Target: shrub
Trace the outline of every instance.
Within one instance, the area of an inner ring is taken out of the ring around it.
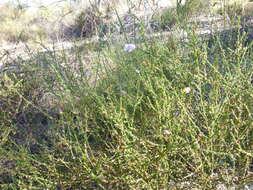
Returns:
[[[167,41],[149,39],[143,43],[131,45],[131,50],[118,45],[102,48],[97,52],[92,52],[95,57],[90,65],[83,55],[88,46],[80,52],[74,49],[70,51],[52,52],[30,56],[30,60],[17,62],[20,70],[4,73],[0,85],[0,156],[0,188],[5,189],[174,189],[192,188],[205,189],[216,189],[219,184],[240,188],[248,183],[252,183],[253,154],[252,103],[252,43],[247,40],[248,34],[238,29],[226,34],[213,34],[212,38],[206,40],[196,35],[192,30],[188,30],[188,43],[183,43],[172,37]],[[14,141],[20,136],[30,138],[25,144]],[[50,115],[46,111],[53,106],[57,111],[57,115]],[[53,105],[45,106],[50,100],[48,94],[52,94]],[[17,128],[21,124],[27,124],[24,131]],[[47,121],[46,130],[38,125]],[[54,118],[47,119],[48,115]]]
[[[172,29],[170,28],[175,25],[178,21],[177,14],[176,10],[173,8],[168,8],[164,10],[163,10],[161,14],[155,14],[152,19],[153,19],[158,22],[160,27],[164,30],[168,29]]]
[[[226,5],[223,7],[217,10],[219,14],[223,15],[226,14],[233,25],[234,24],[242,24],[246,21],[250,19],[252,19],[253,7],[253,3],[249,2],[241,4],[239,3],[234,3]]]
[[[83,38],[91,37],[95,35],[103,35],[108,32],[108,25],[106,21],[106,16],[103,16],[102,14],[96,7],[92,6],[87,8],[79,14],[75,20],[75,22],[74,26],[72,26],[74,34],[79,37],[85,37]]]
[[[176,24],[181,23],[181,24],[185,22],[186,21],[197,12],[200,11],[204,12],[204,11],[206,7],[207,3],[206,1],[198,0],[188,0],[190,1],[186,1],[186,3],[182,5],[180,4],[178,4],[176,8],[167,8],[161,11],[163,12],[154,14],[153,19],[158,22],[163,30],[170,29]]]
[[[238,21],[238,17],[241,17],[243,13],[242,5],[235,3],[234,4],[230,4],[225,6],[224,8],[220,8],[220,10],[218,10],[218,13],[223,14],[227,14],[230,20],[231,21],[235,21],[237,19]]]

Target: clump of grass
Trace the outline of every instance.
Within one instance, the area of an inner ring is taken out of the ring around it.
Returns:
[[[154,14],[153,19],[158,22],[161,27],[163,30],[170,29],[177,24],[181,23],[181,24],[185,22],[197,12],[199,11],[203,12],[206,10],[207,2],[199,0],[189,0],[191,1],[186,1],[186,3],[185,4],[181,4],[179,1],[178,3],[176,7],[177,8],[167,8],[161,11],[163,12]]]
[[[253,8],[252,10],[253,4],[250,2],[246,2],[243,1],[239,2],[229,2],[223,5],[223,7],[219,8],[217,11],[217,13],[223,15],[227,15],[229,20],[230,21],[232,25],[243,24],[244,24],[246,20],[252,19],[252,14]]]
[[[230,4],[226,5],[218,10],[218,13],[221,14],[226,14],[231,22],[235,24],[237,21],[238,23],[239,17],[241,18],[243,14],[243,9],[242,5],[237,3],[232,3],[234,4]]]
[[[245,20],[252,19],[253,15],[253,2],[249,2],[247,3],[246,3],[242,6],[244,6],[243,9],[244,7],[243,14],[243,18],[247,19]]]
[[[165,10],[164,10],[162,14],[160,15],[154,15],[153,18],[156,22],[157,20],[159,24],[164,31],[166,28],[170,28],[176,24],[177,22],[177,14],[175,9],[173,8],[169,8]]]
[[[8,43],[27,42],[32,40],[41,39],[45,39],[46,35],[46,31],[42,28],[36,25],[31,23],[34,17],[30,15],[27,11],[25,7],[19,7],[14,5],[6,4],[2,6],[1,5],[0,17],[2,18],[1,20],[0,39],[3,43]]]
[[[24,5],[21,6],[13,4],[3,4],[0,8],[0,22],[1,26],[0,33],[0,39],[3,44],[10,44],[22,42],[23,43],[28,43],[36,41],[41,41],[46,42],[58,39],[64,39],[64,31],[67,26],[70,25],[70,21],[72,18],[72,10],[68,5],[62,4],[58,7],[48,6],[50,7],[40,7],[35,11],[29,8]]]
[[[85,10],[80,12],[75,20],[75,22],[73,26],[71,26],[73,29],[73,33],[78,37],[85,38],[89,38],[95,35],[103,35],[106,33],[108,33],[109,27],[107,20],[109,18],[105,10],[105,14],[104,15],[103,11],[100,11],[97,5],[90,5],[90,6],[85,9]]]

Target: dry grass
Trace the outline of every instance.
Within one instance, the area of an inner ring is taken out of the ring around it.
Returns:
[[[5,43],[15,43],[20,41],[22,42],[26,42],[30,40],[35,38],[35,36],[43,37],[45,35],[42,29],[35,25],[33,22],[34,17],[32,17],[27,13],[25,9],[21,9],[10,4],[6,4],[1,7],[0,8],[0,19],[1,17],[0,23],[1,27],[0,32],[0,39],[2,44]]]
[[[13,4],[5,4],[0,7],[0,26],[1,24],[0,33],[0,40],[1,44],[9,44],[22,42],[24,43],[36,41],[40,41],[55,40],[59,36],[61,36],[61,30],[64,24],[69,21],[68,15],[71,11],[67,5],[63,5],[59,8],[55,7],[43,7],[36,10],[28,9],[25,7],[21,8]]]

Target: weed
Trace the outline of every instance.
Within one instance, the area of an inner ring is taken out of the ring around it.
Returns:
[[[94,52],[94,58],[88,64],[83,55],[87,49],[55,52],[31,54],[28,60],[17,59],[18,70],[1,72],[0,105],[0,168],[0,188],[5,189],[159,189],[186,188],[213,189],[224,186],[241,188],[252,181],[253,127],[252,112],[253,108],[252,93],[252,43],[248,40],[249,32],[238,29],[230,32],[214,34],[208,39],[203,39],[191,30],[188,31],[188,42],[184,43],[171,37],[169,42],[149,39],[135,44],[128,42],[103,47]]]
[[[183,23],[187,22],[187,18],[188,19],[193,16],[196,12],[200,11],[204,12],[204,11],[206,8],[206,3],[200,0],[189,0],[191,1],[186,1],[186,3],[184,4],[178,3],[176,8],[167,8],[163,10],[160,14],[154,14],[153,19],[158,22],[162,29],[165,30],[169,30],[174,26],[177,24],[182,23],[180,24],[184,25]]]

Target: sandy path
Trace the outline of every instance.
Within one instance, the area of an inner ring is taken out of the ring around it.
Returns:
[[[15,63],[16,58],[28,59],[34,54],[39,53],[58,52],[65,50],[69,50],[75,47],[82,47],[86,44],[90,44],[94,43],[99,42],[98,36],[93,38],[82,40],[76,42],[70,41],[59,42],[53,43],[47,43],[43,44],[41,43],[27,44],[18,44],[14,45],[0,46],[0,72],[6,70],[5,63]],[[196,24],[196,34],[201,36],[205,36],[210,34],[215,31],[221,31],[225,29],[224,24],[224,18],[220,16],[214,15],[216,16],[210,15],[202,15],[191,19],[191,22]],[[187,33],[182,30],[175,30],[173,31],[166,31],[148,34],[146,34],[146,39],[169,39],[171,36],[183,39],[187,39]],[[124,35],[117,35],[113,38],[115,38],[116,43],[124,41]]]

